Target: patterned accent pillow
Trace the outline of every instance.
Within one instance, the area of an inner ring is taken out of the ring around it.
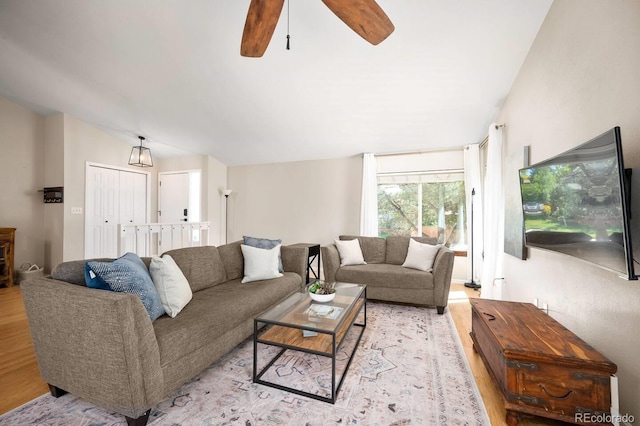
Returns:
[[[265,249],[269,250],[282,243],[282,239],[276,239],[272,240],[270,239],[253,237],[243,236],[244,245],[257,248]],[[284,271],[280,254],[278,257],[278,272],[282,273]]]
[[[127,253],[112,262],[106,262],[90,261],[85,264],[85,278],[88,287],[134,294],[140,298],[152,321],[154,321],[166,312],[146,266],[140,257],[133,253]]]

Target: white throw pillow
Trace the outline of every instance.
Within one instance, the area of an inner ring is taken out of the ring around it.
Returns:
[[[192,300],[192,291],[186,278],[174,260],[169,254],[162,257],[152,257],[149,270],[152,280],[158,292],[166,313],[173,318]]]
[[[402,266],[404,267],[421,270],[426,272],[432,270],[434,261],[441,246],[439,245],[423,244],[411,238],[406,258]]]
[[[278,261],[281,249],[281,244],[278,244],[271,249],[257,248],[242,244],[241,247],[244,259],[244,276],[241,282],[244,283],[261,280],[266,280],[281,277],[284,275],[278,271]]]
[[[367,264],[364,260],[361,248],[358,239],[354,239],[352,240],[335,240],[335,244],[338,250],[341,262],[340,266],[356,265]]]

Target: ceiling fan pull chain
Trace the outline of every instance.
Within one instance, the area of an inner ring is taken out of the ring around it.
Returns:
[[[289,4],[290,4],[289,0],[287,0],[287,34],[286,38],[287,38],[286,46],[286,50],[290,50],[290,34],[289,27]]]

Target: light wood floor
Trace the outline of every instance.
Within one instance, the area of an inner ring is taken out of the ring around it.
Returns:
[[[18,286],[7,288],[0,288],[0,415],[41,395],[48,392],[48,385],[41,379],[32,344],[22,297]]]
[[[40,377],[31,340],[26,316],[19,286],[8,288],[0,288],[0,415],[48,392],[48,386]],[[467,357],[493,426],[505,425],[505,412],[501,398],[479,356],[472,350],[472,343],[469,333],[471,329],[471,312],[468,297],[479,297],[479,292],[454,283],[451,287],[450,297],[448,306],[463,345]],[[537,418],[523,419],[521,425],[561,425],[564,423]]]

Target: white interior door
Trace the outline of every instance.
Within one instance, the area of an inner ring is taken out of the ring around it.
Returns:
[[[87,178],[86,222],[85,237],[85,254],[86,258],[107,257],[117,257],[117,226],[119,218],[119,174],[118,170],[96,167],[89,167]]]
[[[188,172],[181,172],[179,173],[159,173],[159,189],[158,193],[159,203],[159,222],[164,223],[189,222],[189,207],[190,181]]]

